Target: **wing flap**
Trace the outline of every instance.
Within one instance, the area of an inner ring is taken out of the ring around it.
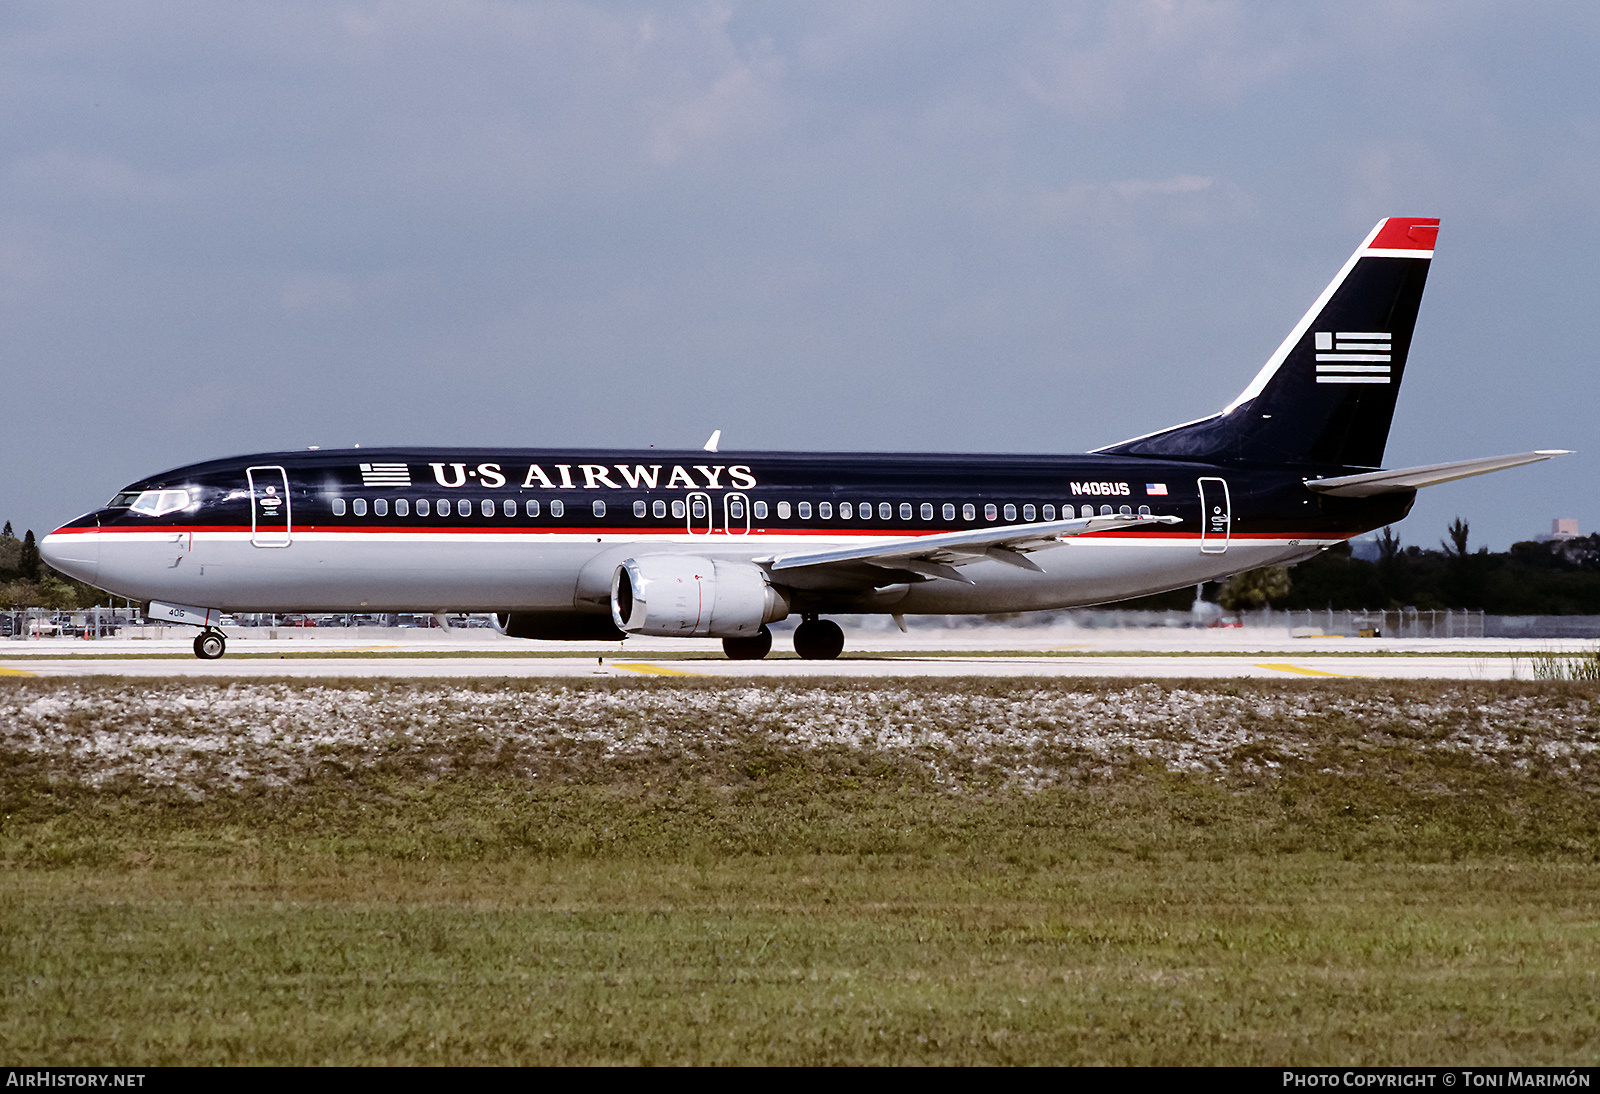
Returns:
[[[863,563],[877,568],[905,570],[932,578],[944,578],[971,583],[956,567],[989,558],[1036,572],[1045,572],[1025,554],[1059,543],[1062,539],[1093,532],[1155,524],[1180,523],[1179,516],[1098,516],[1071,520],[1003,526],[921,536],[909,541],[904,538],[885,539],[848,547],[778,556],[763,561],[775,575],[785,571],[811,570]]]

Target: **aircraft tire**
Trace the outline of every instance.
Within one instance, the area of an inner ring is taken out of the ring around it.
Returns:
[[[843,650],[844,636],[842,629],[834,621],[818,619],[802,622],[794,631],[794,645],[797,655],[806,660],[835,660]]]
[[[764,658],[772,649],[773,639],[769,628],[763,625],[757,635],[748,637],[726,637],[722,639],[723,648],[726,656],[731,660],[758,660]]]
[[[221,632],[206,630],[196,637],[193,644],[194,653],[199,658],[209,660],[219,659],[224,655],[226,647],[226,638]]]

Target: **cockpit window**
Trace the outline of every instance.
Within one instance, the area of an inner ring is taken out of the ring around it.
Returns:
[[[134,513],[156,517],[163,516],[189,508],[192,500],[188,490],[151,490],[139,493],[132,501],[129,507]]]
[[[107,503],[106,508],[129,508],[141,495],[141,491],[124,491],[117,494]]]

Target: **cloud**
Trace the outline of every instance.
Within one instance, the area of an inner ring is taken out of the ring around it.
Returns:
[[[283,282],[278,297],[281,308],[290,313],[320,312],[346,309],[355,305],[362,294],[360,286],[351,278],[325,273],[308,273],[292,276]]]
[[[1024,61],[1020,81],[1029,94],[1055,111],[1076,118],[1114,118],[1151,103],[1171,107],[1234,102],[1256,87],[1287,72],[1298,50],[1296,39],[1270,7],[1249,7],[1234,0],[1127,0],[1060,9],[1053,26]]]
[[[181,196],[186,186],[173,176],[141,170],[115,156],[86,154],[63,148],[54,148],[35,155],[22,158],[13,163],[8,172],[13,182],[50,198],[69,197],[90,197],[120,202],[135,201],[168,200]]]

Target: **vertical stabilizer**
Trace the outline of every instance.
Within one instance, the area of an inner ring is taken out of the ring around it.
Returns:
[[[1427,218],[1388,218],[1377,225],[1241,395],[1219,414],[1098,450],[1109,453],[1254,464],[1301,464],[1375,468],[1380,467],[1440,221]]]

